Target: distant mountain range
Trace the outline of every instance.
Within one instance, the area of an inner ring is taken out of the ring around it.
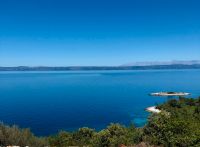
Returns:
[[[69,71],[88,70],[142,70],[165,69],[200,69],[200,61],[198,60],[194,60],[192,61],[178,61],[160,62],[138,62],[127,64],[126,64],[119,66],[76,66],[58,67],[51,67],[43,66],[31,67],[27,66],[9,67],[0,67],[0,71]]]
[[[165,61],[161,62],[157,61],[143,62],[135,62],[122,65],[123,66],[146,66],[161,65],[191,65],[200,64],[200,60],[196,60],[184,61],[174,60],[172,61]]]

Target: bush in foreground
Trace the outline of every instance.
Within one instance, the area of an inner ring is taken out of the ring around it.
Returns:
[[[47,141],[43,138],[40,138],[36,137],[31,133],[29,129],[20,129],[16,126],[9,126],[5,125],[2,123],[0,123],[0,146],[6,146],[13,145],[22,146],[39,147],[45,147],[43,146],[48,145]]]
[[[119,124],[111,124],[105,129],[98,132],[95,131],[95,130],[88,128],[82,128],[75,132],[70,133],[68,132],[62,131],[57,135],[49,137],[49,142],[51,146],[74,146],[72,145],[81,146],[86,146],[105,147],[116,147],[122,144],[127,145],[132,145],[141,141],[141,135],[140,130],[135,128],[134,126],[128,127],[128,128]]]
[[[148,141],[149,141],[153,144],[159,145],[163,145],[167,147],[171,146],[174,147],[178,146],[179,147],[188,147],[193,146],[199,147],[200,145],[200,110],[200,99],[193,99],[179,98],[179,100],[171,100],[159,106],[159,108],[163,111],[160,114],[151,116],[147,124],[144,128],[144,138]],[[165,112],[167,111],[168,113]]]

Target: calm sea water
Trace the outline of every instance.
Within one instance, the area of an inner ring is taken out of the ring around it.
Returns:
[[[132,122],[137,126],[143,126],[146,122],[149,113],[145,112],[145,108],[165,101],[167,98],[159,97],[151,97],[147,95],[152,92],[163,91],[182,91],[192,93],[192,97],[200,96],[200,70],[153,70],[151,71],[104,71],[60,72],[0,72],[0,120],[6,124],[15,124],[21,127],[28,127],[37,135],[46,135],[53,134],[61,130],[67,130],[71,131],[84,126],[94,128],[98,130],[105,127],[112,122],[118,122],[128,126]]]

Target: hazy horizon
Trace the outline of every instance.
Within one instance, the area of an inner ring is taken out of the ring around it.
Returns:
[[[53,66],[37,65],[33,66],[25,65],[9,66],[0,66],[1,67],[110,67],[114,66],[112,67],[128,66],[143,66],[160,65],[171,65],[175,64],[190,65],[200,64],[200,60],[173,60],[169,61],[147,61],[135,62],[131,62],[119,65],[111,65],[113,66],[107,65],[74,65],[58,66]]]
[[[156,61],[162,62],[174,60],[200,60],[200,8],[199,10],[200,1],[194,0],[162,0],[164,1],[156,0],[122,0],[117,1],[111,0],[107,1],[103,0],[99,1],[85,0],[86,1],[76,0],[28,0],[9,0],[0,2],[0,66],[117,66],[133,62]]]

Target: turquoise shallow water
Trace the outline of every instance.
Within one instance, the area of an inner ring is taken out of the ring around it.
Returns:
[[[165,101],[167,98],[159,97],[151,97],[147,95],[152,92],[163,91],[183,91],[192,93],[192,97],[200,96],[200,70],[150,70],[148,71],[88,71],[54,72],[0,72],[0,121],[1,121],[7,124],[16,124],[22,127],[29,127],[37,135],[46,135],[53,134],[60,130],[67,130],[71,131],[80,127],[87,126],[98,130],[105,127],[112,122],[118,122],[128,126],[132,122],[139,127],[144,125],[149,114],[144,111],[145,108]]]

